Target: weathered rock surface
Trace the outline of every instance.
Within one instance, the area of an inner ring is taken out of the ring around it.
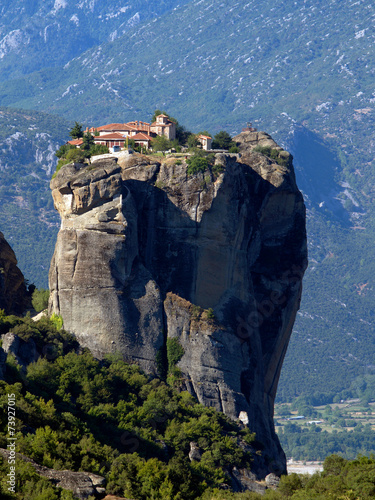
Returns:
[[[190,442],[190,446],[189,457],[190,461],[200,461],[202,457],[202,453],[199,447],[196,442]]]
[[[29,364],[37,361],[40,356],[37,350],[36,345],[33,339],[26,341],[22,339],[18,336],[13,333],[9,332],[1,336],[2,342],[3,340],[2,347],[6,354],[12,354],[15,358],[17,362],[24,370],[26,373],[26,368]]]
[[[40,465],[31,459],[19,453],[16,453],[16,458],[22,460],[31,464],[31,465],[39,475],[48,479],[56,486],[73,492],[75,496],[81,500],[86,500],[91,496],[101,495],[105,494],[105,479],[101,476],[88,472],[74,472],[66,470],[57,470],[48,468]],[[11,451],[0,448],[0,453],[4,458],[8,459]]]
[[[185,352],[178,363],[184,386],[204,404],[214,406],[236,420],[239,416],[255,432],[262,447],[263,462],[258,466],[258,476],[264,477],[270,472],[282,473],[286,470],[285,458],[273,429],[273,405],[282,364],[300,300],[302,278],[307,262],[304,202],[296,184],[290,155],[284,151],[265,133],[241,133],[236,139],[240,146],[240,154],[216,154],[215,167],[193,176],[187,176],[185,163],[169,157],[160,163],[141,155],[129,155],[118,160],[101,160],[88,166],[77,164],[63,167],[51,183],[55,205],[61,216],[62,221],[50,272],[50,311],[62,315],[65,328],[75,334],[82,345],[89,347],[97,357],[119,350],[127,361],[136,362],[149,373],[157,373],[156,355],[165,345],[165,336],[177,339]],[[258,145],[272,149],[272,159],[253,149]]]
[[[4,235],[0,231],[0,309],[5,310],[6,314],[21,314],[24,310],[27,304],[28,297],[27,299],[26,287],[24,277],[17,265],[17,259],[12,249],[5,239]]]

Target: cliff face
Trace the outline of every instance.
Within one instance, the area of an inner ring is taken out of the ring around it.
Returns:
[[[17,266],[17,259],[11,247],[5,239],[4,235],[0,231],[0,309],[2,309],[8,314],[21,314],[24,310],[27,304],[26,286],[23,274]]]
[[[304,202],[296,185],[290,155],[279,148],[267,134],[245,132],[235,138],[240,144],[240,155],[216,154],[214,168],[193,176],[186,176],[186,163],[169,157],[160,163],[135,153],[116,160],[100,160],[87,167],[77,164],[63,167],[51,183],[55,205],[61,216],[62,222],[50,271],[51,311],[62,315],[65,328],[75,333],[81,344],[90,348],[97,357],[119,350],[127,361],[139,363],[147,372],[157,373],[157,354],[165,349],[166,337],[177,339],[185,352],[177,363],[184,386],[204,404],[216,407],[234,419],[240,416],[256,433],[263,446],[263,473],[285,471],[285,459],[273,429],[273,404],[282,363],[301,296],[301,281],[307,262]],[[252,150],[259,145],[272,147],[272,158]]]

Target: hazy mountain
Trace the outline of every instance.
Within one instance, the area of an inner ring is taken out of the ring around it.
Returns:
[[[259,128],[271,133],[277,141],[294,154],[298,182],[305,195],[308,211],[310,266],[305,279],[305,292],[300,313],[282,374],[280,393],[286,397],[299,392],[334,392],[347,388],[355,377],[372,373],[375,350],[373,341],[374,255],[375,218],[372,203],[375,187],[373,175],[375,141],[373,136],[374,94],[374,5],[368,0],[309,0],[299,3],[289,0],[256,0],[206,4],[196,0],[172,9],[170,3],[154,14],[149,4],[149,18],[132,27],[127,26],[129,11],[122,12],[120,5],[114,5],[112,23],[126,23],[111,39],[111,21],[99,21],[99,3],[81,10],[92,23],[93,47],[82,54],[83,46],[74,54],[68,51],[62,60],[40,65],[41,71],[24,76],[26,65],[15,72],[4,69],[10,80],[0,84],[0,104],[34,108],[96,125],[116,120],[149,119],[155,107],[165,109],[194,131],[208,129],[214,133],[221,129],[238,133],[249,119]],[[55,11],[74,29],[74,22],[67,21],[79,7],[72,8],[68,5]],[[76,38],[63,30],[56,33],[56,42],[67,47]],[[25,61],[33,53],[31,44],[25,50]],[[9,19],[9,28],[18,29]]]
[[[157,2],[146,0],[135,0],[127,3],[117,0],[82,0],[78,1],[70,0],[17,0],[13,1],[5,0],[0,7],[0,75],[1,80],[17,77],[45,68],[63,65],[86,50],[101,43],[114,40],[136,25],[170,10],[175,7],[175,2],[168,0]],[[179,4],[186,3],[186,0],[181,0]]]

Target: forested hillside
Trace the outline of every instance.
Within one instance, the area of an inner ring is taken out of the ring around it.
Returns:
[[[323,499],[359,498],[366,500],[373,499],[375,492],[374,459],[363,457],[350,461],[334,454],[324,460],[324,471],[311,477],[293,474],[282,477],[277,491],[268,488],[263,495],[251,492],[233,493],[232,488],[238,491],[242,486],[235,479],[243,469],[252,470],[262,452],[262,444],[241,423],[231,421],[221,413],[201,405],[187,392],[180,392],[162,380],[144,375],[136,365],[128,365],[114,355],[101,361],[95,360],[87,350],[80,351],[74,338],[60,328],[58,317],[36,321],[0,314],[0,332],[10,331],[24,341],[35,344],[36,349],[41,355],[37,361],[25,367],[10,353],[1,367],[5,372],[5,380],[0,380],[1,393],[0,400],[1,429],[0,442],[0,497],[5,500],[78,500],[71,490],[75,482],[70,483],[69,490],[56,487],[54,482],[38,474],[33,465],[17,455],[16,494],[9,491],[7,481],[9,465],[3,452],[7,445],[7,412],[9,396],[16,401],[14,427],[18,453],[32,459],[35,463],[54,470],[53,474],[64,471],[84,471],[101,476],[107,493],[140,500],[200,500]],[[244,479],[264,493],[265,482],[257,482],[249,472]],[[310,438],[306,434],[299,434],[299,442],[293,445],[300,446]]]

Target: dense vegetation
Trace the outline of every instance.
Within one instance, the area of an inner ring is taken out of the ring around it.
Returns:
[[[175,3],[171,0],[164,0],[158,3],[153,3],[136,0],[125,6],[121,0],[102,0],[98,3],[94,3],[84,0],[77,5],[53,0],[15,0],[12,4],[12,9],[4,8],[2,12],[2,57],[0,61],[0,73],[2,81],[34,72],[41,69],[57,67],[65,64],[89,48],[109,40],[113,40],[139,23],[159,16],[175,7]],[[180,5],[188,1],[181,0]],[[3,2],[6,8],[9,2]]]
[[[365,395],[367,391],[365,383],[357,389],[363,394],[363,400],[357,399],[338,400],[330,405],[328,400],[321,406],[322,395],[308,397],[304,396],[295,399],[292,404],[277,404],[275,408],[275,426],[281,443],[287,457],[297,460],[323,461],[327,455],[336,454],[348,459],[353,459],[359,454],[370,455],[375,453],[375,404],[369,402]],[[311,404],[319,401],[318,405]]]
[[[333,499],[343,499],[347,493],[351,498],[365,500],[371,498],[375,491],[374,459],[363,457],[350,462],[339,456],[329,456],[324,463],[324,472],[310,477],[292,475],[282,478],[278,491],[267,490],[265,496],[254,493],[232,493],[222,490],[223,484],[231,484],[228,473],[233,466],[251,468],[252,454],[247,451],[249,444],[255,454],[257,445],[253,434],[214,410],[200,405],[187,392],[180,392],[159,379],[146,376],[137,366],[125,364],[119,356],[109,356],[101,362],[93,358],[87,350],[79,350],[74,337],[62,330],[57,317],[34,322],[29,318],[21,318],[0,314],[0,332],[12,331],[26,341],[33,339],[41,356],[37,362],[29,365],[26,370],[19,366],[12,355],[8,355],[6,381],[0,381],[0,447],[7,447],[6,428],[7,394],[15,394],[17,451],[50,468],[91,471],[105,476],[107,480],[107,492],[130,497],[139,500],[186,500],[199,498],[203,500],[238,499],[326,499],[328,494]],[[55,487],[36,473],[30,464],[17,460],[17,494],[8,493],[6,482],[7,463],[0,457],[0,498],[23,500],[73,500],[73,494]],[[321,436],[321,441],[314,441],[308,433],[299,432],[299,440],[311,448],[315,446],[324,449],[324,442],[337,437],[315,432],[315,436]],[[173,367],[183,353],[180,345],[172,339],[167,346],[169,366]],[[189,461],[190,442],[195,442],[200,449],[201,460]],[[343,444],[350,449],[349,441]]]
[[[373,278],[375,274],[375,258],[372,231],[354,231],[323,219],[322,215],[310,207],[308,220],[309,256],[310,264],[305,276],[301,309],[297,316],[291,341],[282,371],[278,394],[278,402],[292,401],[300,394],[314,399],[314,404],[323,404],[350,397],[363,397],[375,399],[375,387],[371,381],[375,374],[373,345],[374,297]]]
[[[283,448],[287,456],[295,460],[308,461],[322,461],[329,455],[334,453],[348,459],[354,459],[359,453],[367,455],[375,454],[375,431],[372,430],[370,425],[362,426],[358,426],[353,430],[340,432],[335,429],[329,431],[323,431],[320,425],[312,425],[309,429],[300,427],[292,423],[288,423],[278,433],[279,438]]]
[[[284,476],[281,481],[277,491],[267,490],[264,496],[253,493],[232,494],[225,492],[208,493],[202,496],[202,500],[229,500],[233,499],[250,500],[280,500],[284,499],[297,500],[369,500],[374,498],[375,494],[375,458],[359,457],[356,460],[348,461],[337,455],[332,455],[325,460],[324,465],[324,471],[311,476],[307,475],[303,476],[294,473],[288,476]]]
[[[230,483],[228,472],[234,465],[251,467],[252,455],[245,450],[247,444],[255,444],[253,435],[220,413],[200,405],[187,392],[178,392],[161,380],[144,375],[136,365],[128,365],[114,355],[99,363],[88,351],[77,352],[77,345],[73,337],[56,327],[56,323],[45,318],[35,323],[27,318],[6,317],[3,313],[0,319],[1,330],[13,332],[25,340],[33,339],[42,355],[37,362],[28,366],[26,372],[17,364],[13,356],[8,355],[6,381],[0,381],[1,447],[6,447],[6,399],[8,393],[15,393],[17,403],[17,451],[50,468],[91,471],[104,475],[108,482],[107,491],[138,499],[193,499],[201,495],[207,487],[218,487],[224,483]],[[29,476],[30,467],[22,466],[17,476],[19,490],[25,499],[40,498],[27,495],[35,478]],[[191,441],[196,442],[202,453],[201,461],[190,462],[188,456]],[[171,342],[168,348],[168,357],[171,364],[176,363],[180,355],[179,346]],[[42,488],[48,483],[44,481],[38,486]]]

